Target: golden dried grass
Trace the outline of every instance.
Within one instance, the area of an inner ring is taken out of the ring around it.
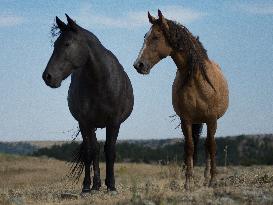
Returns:
[[[34,204],[38,205],[53,204],[83,205],[92,204],[100,205],[119,204],[161,204],[235,204],[246,204],[250,203],[255,204],[269,204],[273,203],[273,170],[272,166],[238,167],[219,168],[218,183],[218,188],[209,188],[203,186],[203,167],[195,167],[196,187],[190,192],[185,191],[183,187],[184,179],[184,173],[182,167],[176,164],[171,164],[166,166],[128,163],[117,163],[115,167],[116,172],[116,182],[118,191],[118,195],[114,196],[108,193],[104,184],[99,193],[83,198],[79,196],[81,189],[81,179],[79,184],[74,184],[65,177],[68,172],[69,167],[65,162],[46,158],[24,157],[8,155],[0,155],[0,204],[6,205],[17,204]],[[64,199],[61,193],[69,193],[76,194],[77,199]],[[101,163],[102,182],[105,177],[105,164]]]

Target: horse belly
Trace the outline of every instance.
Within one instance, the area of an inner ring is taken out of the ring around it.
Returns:
[[[195,96],[194,96],[190,93],[183,93],[183,91],[178,91],[178,94],[177,92],[173,92],[173,107],[177,115],[183,119],[183,120],[187,120],[192,122],[193,123],[200,123],[205,121],[209,118],[208,107],[209,107],[205,102],[197,100]]]
[[[127,119],[130,114],[132,109],[130,107],[130,112],[119,103],[111,103],[103,99],[99,96],[94,95],[84,96],[86,95],[81,96],[75,95],[70,94],[70,97],[68,97],[68,101],[69,109],[73,117],[79,122],[83,122],[98,128],[103,128],[110,124],[119,124]],[[117,104],[119,106],[114,106],[113,104]]]
[[[172,95],[173,105],[175,112],[183,119],[188,120],[193,122],[191,123],[197,123],[206,122],[213,118],[218,119],[223,116],[227,109],[228,105],[228,90],[227,83],[223,76],[217,75],[222,78],[218,83],[215,82],[216,91],[212,89],[212,87],[206,83],[202,83],[198,85],[194,84],[189,85],[182,87],[181,76],[180,78],[179,73],[177,73],[175,80],[173,84],[173,91]]]
[[[114,82],[109,86],[110,79],[109,82],[104,82],[103,86],[98,86],[96,87],[83,84],[83,80],[80,79],[80,75],[73,75],[69,89],[68,96],[68,103],[69,109],[73,117],[79,122],[83,122],[99,128],[103,128],[107,125],[119,125],[128,118],[132,111],[134,102],[133,91],[130,81],[126,73],[123,70],[121,74],[122,75],[118,82]],[[112,86],[114,83],[114,87]]]
[[[208,96],[201,98],[199,93],[195,88],[190,86],[186,86],[182,87],[181,79],[176,77],[176,78],[173,84],[172,100],[174,111],[175,109],[176,114],[184,120],[187,120],[192,122],[193,123],[202,123],[208,121],[208,119],[215,118],[216,116],[216,112],[215,110],[216,108],[212,106],[210,102],[213,101],[214,96]]]

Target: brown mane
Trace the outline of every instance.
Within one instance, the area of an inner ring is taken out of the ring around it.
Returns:
[[[183,83],[184,86],[194,75],[198,68],[200,70],[202,75],[207,82],[213,87],[207,75],[205,61],[209,59],[207,53],[206,49],[203,46],[198,37],[193,36],[191,32],[184,26],[176,22],[169,20],[166,19],[168,24],[169,29],[168,31],[164,31],[164,34],[172,49],[178,52],[182,51],[186,53],[188,57],[189,65],[188,73]]]

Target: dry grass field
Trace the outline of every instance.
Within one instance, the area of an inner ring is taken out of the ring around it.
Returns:
[[[64,162],[52,159],[16,156],[8,155],[0,155],[0,205],[13,205],[36,204],[34,205],[49,204],[88,205],[89,204],[102,205],[119,204],[123,205],[132,204],[138,205],[188,204],[273,204],[273,166],[253,167],[237,167],[219,168],[218,187],[214,188],[202,187],[203,177],[202,178],[203,167],[198,167],[195,169],[196,181],[196,186],[193,191],[188,192],[183,189],[184,177],[184,172],[182,168],[177,165],[173,164],[167,166],[138,164],[116,164],[116,180],[118,191],[118,195],[112,195],[106,192],[106,186],[102,186],[101,191],[95,194],[83,197],[79,195],[81,188],[81,183],[74,184],[65,177],[68,171],[69,166]],[[102,181],[104,179],[105,167],[103,163],[101,165]]]

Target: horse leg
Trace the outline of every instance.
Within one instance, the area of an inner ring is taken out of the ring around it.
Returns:
[[[83,140],[83,154],[84,152],[83,158],[84,164],[85,174],[84,178],[83,183],[82,193],[90,192],[90,186],[91,182],[90,173],[90,168],[92,160],[91,155],[91,143],[90,138],[88,133],[88,129],[81,123],[79,123],[79,125]]]
[[[93,158],[92,156],[93,162],[93,171],[94,169],[93,184],[91,190],[97,191],[99,190],[101,186],[100,171],[99,164],[100,146],[98,142],[97,141],[95,130],[95,128],[92,133],[92,139],[93,153]]]
[[[185,151],[185,157],[186,171],[185,175],[186,177],[186,181],[184,186],[186,190],[190,190],[188,189],[192,188],[193,178],[193,157],[194,147],[192,135],[192,124],[188,122],[184,121],[183,120],[182,127],[182,131],[184,135],[185,139],[184,149]]]
[[[208,138],[206,138],[205,143],[205,153],[206,161],[204,175],[205,180],[204,182],[204,186],[207,186],[209,182],[210,165],[210,160],[209,147],[209,143]]]
[[[94,174],[92,190],[99,190],[100,186],[100,179],[99,158],[99,145],[96,138],[95,128],[89,128],[80,122],[79,125],[81,132],[83,140],[84,157],[83,157],[85,169],[85,176],[83,182],[83,187],[82,191],[83,193],[92,191],[90,189],[91,182],[90,173],[91,162],[92,163],[93,161]]]
[[[215,158],[216,152],[216,144],[215,139],[214,137],[216,132],[217,126],[217,121],[216,119],[207,123],[207,143],[209,144],[208,149],[210,160],[211,169],[210,170],[211,178],[209,184],[209,186],[215,186],[216,184],[216,162]]]
[[[106,127],[106,140],[104,149],[105,153],[106,161],[106,177],[105,182],[108,191],[116,191],[115,185],[114,170],[114,165],[116,154],[115,146],[119,131],[120,126],[109,126],[111,127]]]
[[[197,164],[198,156],[197,157],[198,153],[198,145],[200,137],[202,130],[203,124],[192,124],[192,135],[194,143],[194,147],[193,160],[193,165],[195,166]]]

